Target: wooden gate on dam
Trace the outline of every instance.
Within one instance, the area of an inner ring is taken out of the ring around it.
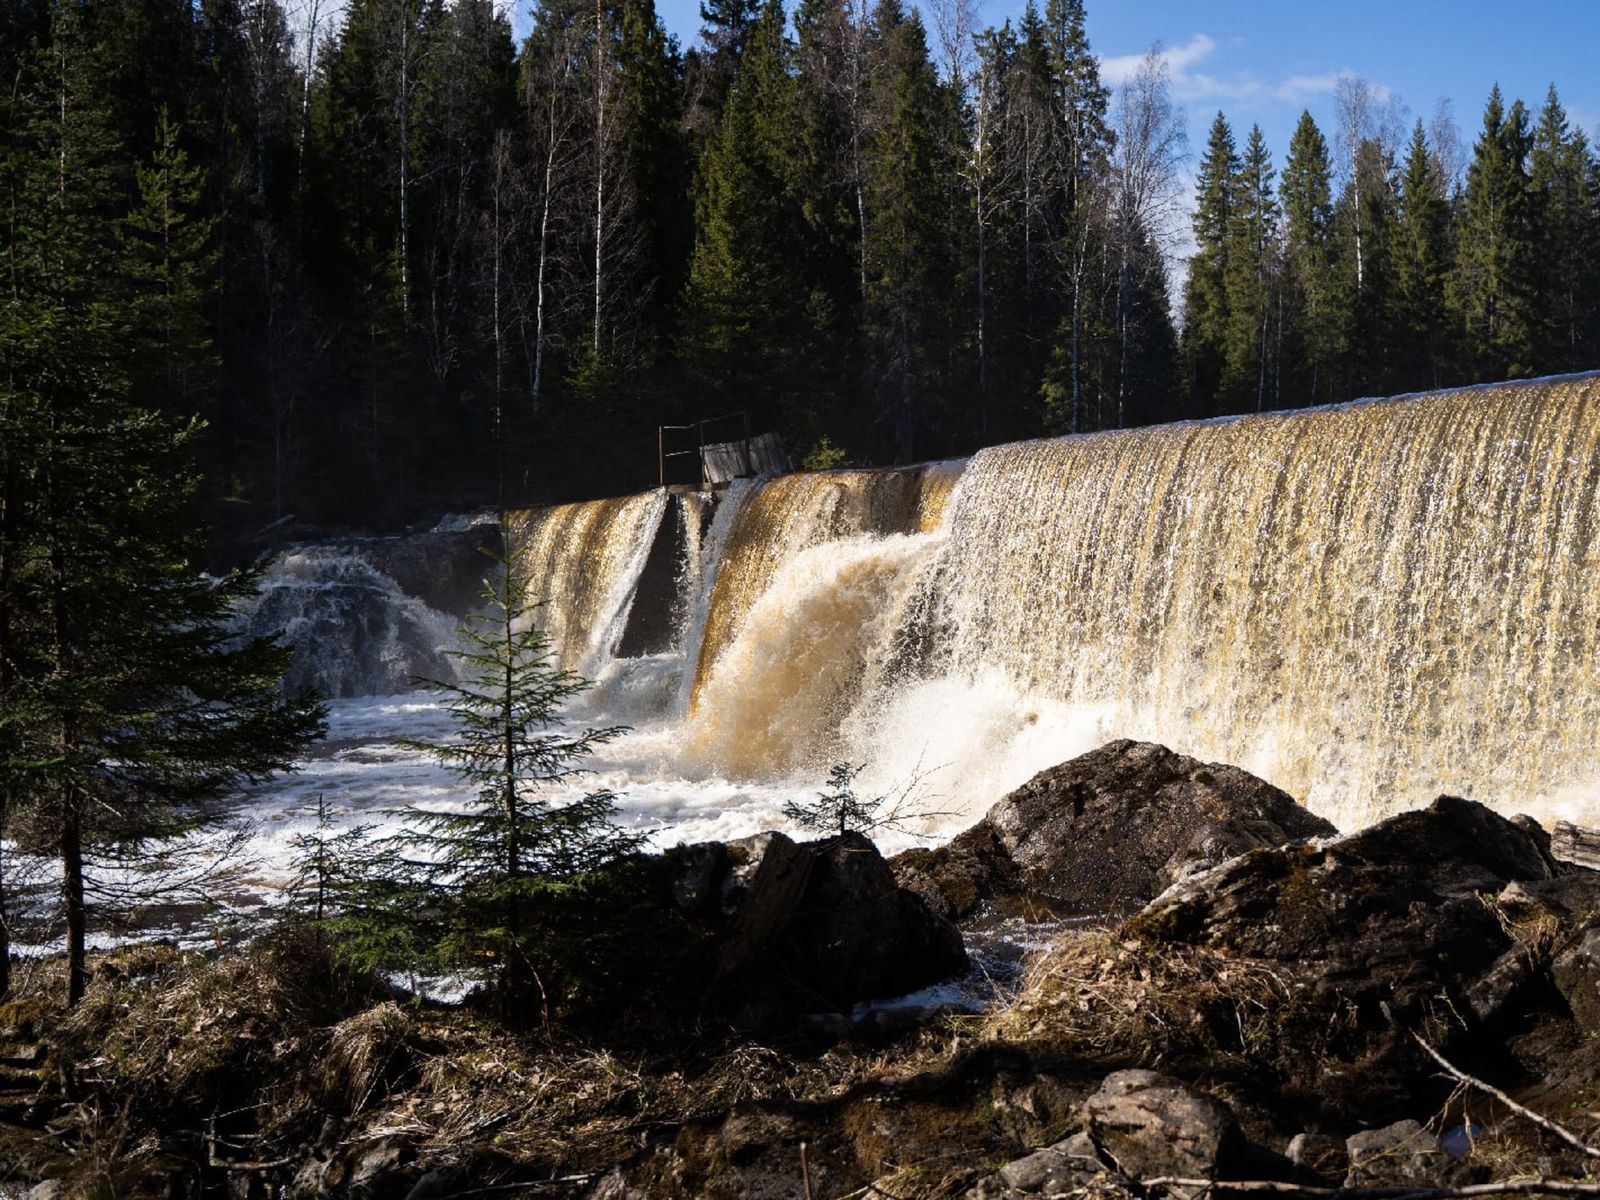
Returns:
[[[688,424],[658,426],[658,478],[660,487],[667,487],[668,460],[691,457],[698,459],[700,491],[726,484],[735,478],[789,472],[792,468],[776,432],[753,434],[749,411],[741,411]],[[723,440],[707,441],[708,431],[718,435]],[[738,430],[740,434],[729,441],[728,432]]]

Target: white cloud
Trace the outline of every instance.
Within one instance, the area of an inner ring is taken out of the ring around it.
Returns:
[[[1161,56],[1169,72],[1173,94],[1179,101],[1303,104],[1314,97],[1332,94],[1339,79],[1353,73],[1345,68],[1314,75],[1296,74],[1277,81],[1263,81],[1246,72],[1224,74],[1196,69],[1211,59],[1222,46],[1218,40],[1204,33],[1196,33],[1179,46],[1161,49]],[[1101,60],[1102,79],[1116,87],[1131,78],[1144,58],[1143,54],[1109,56]],[[1379,85],[1380,99],[1387,90]]]

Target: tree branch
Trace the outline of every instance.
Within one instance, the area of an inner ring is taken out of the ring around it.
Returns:
[[[1515,1101],[1501,1090],[1461,1071],[1447,1060],[1421,1035],[1413,1031],[1412,1036],[1422,1049],[1452,1077],[1463,1084],[1477,1089],[1494,1098],[1513,1112],[1548,1132],[1588,1157],[1600,1159],[1600,1150],[1588,1144],[1570,1131]]]

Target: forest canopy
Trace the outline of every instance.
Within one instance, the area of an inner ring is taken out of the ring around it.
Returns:
[[[970,1],[706,0],[698,44],[681,49],[647,0],[537,0],[522,44],[491,0],[154,0],[14,0],[0,26],[8,86],[0,95],[10,288],[25,289],[44,221],[70,222],[88,291],[126,318],[126,374],[137,402],[209,424],[199,457],[213,514],[246,531],[287,516],[330,524],[390,525],[439,508],[626,492],[656,483],[656,427],[742,410],[781,434],[797,461],[879,463],[947,456],[1008,439],[1331,401],[1594,365],[1600,166],[1552,88],[1537,112],[1493,89],[1470,143],[1446,120],[1412,124],[1360,79],[1341,80],[1332,130],[1305,115],[1283,155],[1218,112],[1186,196],[1184,122],[1156,52],[1117,90],[1103,81],[1080,0],[1030,2],[1017,20],[980,28]],[[1184,273],[1174,265],[1192,202],[1193,254]]]

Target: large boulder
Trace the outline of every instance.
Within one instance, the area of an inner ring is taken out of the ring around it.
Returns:
[[[1503,818],[1479,803],[1443,796],[1427,809],[1400,814],[1351,836],[1324,844],[1258,849],[1181,880],[1130,922],[1129,931],[1157,941],[1205,946],[1256,959],[1291,964],[1313,976],[1318,993],[1336,993],[1347,1003],[1371,1002],[1370,1015],[1386,1021],[1403,1012],[1416,1012],[1446,994],[1483,1020],[1496,1014],[1520,982],[1512,968],[1519,955],[1526,960],[1512,922],[1489,901],[1515,881],[1552,881],[1558,869],[1536,827]]]
[[[848,1011],[857,1002],[905,994],[964,971],[968,963],[958,930],[901,886],[872,842],[856,832],[807,844],[774,832],[729,843],[701,843],[666,852],[671,902],[695,933],[684,985],[699,994],[704,1007],[751,1028],[780,1024],[803,1012]]]
[[[1337,830],[1278,789],[1236,767],[1200,762],[1154,744],[1120,740],[1040,773],[997,803],[979,824],[938,849],[909,851],[893,862],[900,881],[945,915],[960,919],[985,901],[1022,894],[1040,897],[1060,912],[1130,912],[1151,900],[1183,874],[1253,849],[1337,835]]]

